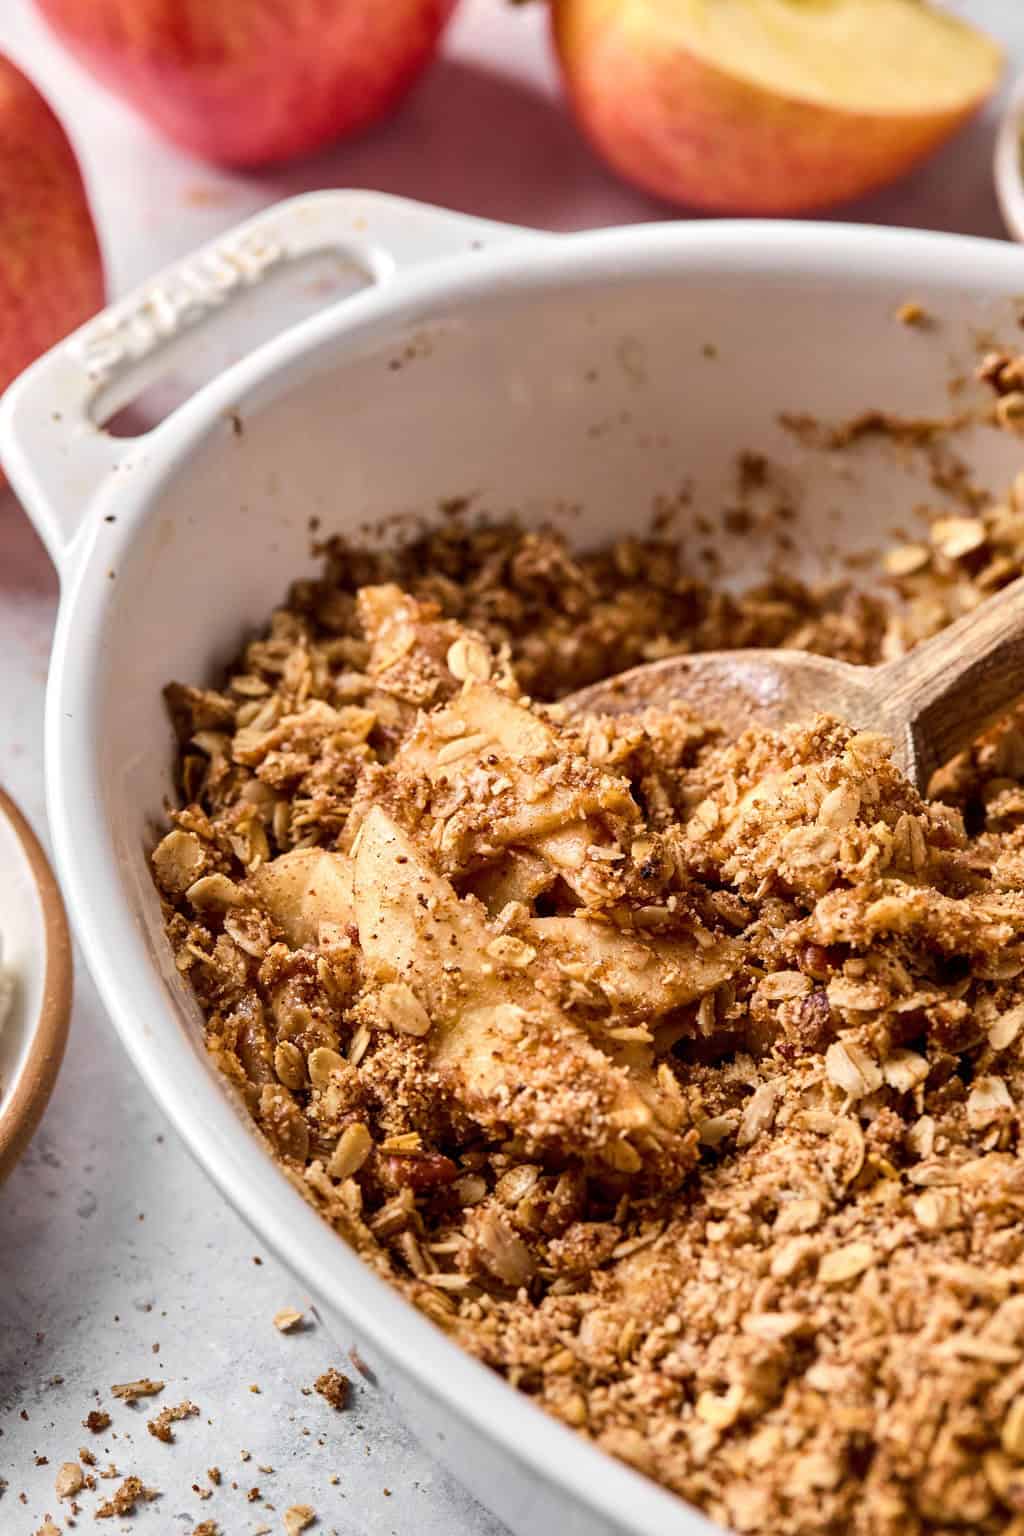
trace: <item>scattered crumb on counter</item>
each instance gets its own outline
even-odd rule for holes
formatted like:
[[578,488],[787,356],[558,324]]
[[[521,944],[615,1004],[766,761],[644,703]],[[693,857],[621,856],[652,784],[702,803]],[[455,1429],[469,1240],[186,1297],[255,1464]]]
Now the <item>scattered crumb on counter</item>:
[[354,1367],[370,1384],[375,1385],[376,1381],[372,1369],[362,1358],[357,1348],[353,1345],[348,1352],[348,1357]]
[[294,1330],[303,1322],[305,1313],[288,1307],[278,1311],[273,1318],[273,1324],[280,1332],[288,1332]]
[[81,1468],[76,1461],[67,1461],[60,1466],[55,1481],[55,1490],[59,1499],[71,1498],[83,1488],[85,1480]]
[[156,1500],[159,1496],[158,1491],[145,1485],[139,1477],[127,1476],[111,1498],[96,1510],[95,1519],[102,1519],[127,1516],[135,1513],[138,1504]]
[[174,1443],[175,1438],[172,1427],[173,1423],[198,1415],[200,1411],[197,1405],[186,1399],[177,1405],[164,1407],[155,1417],[147,1422],[147,1430],[151,1435],[165,1443]]
[[290,1506],[283,1515],[285,1536],[298,1536],[316,1521],[316,1514],[312,1506],[304,1504]]
[[351,1388],[350,1379],[332,1366],[320,1375],[314,1382],[314,1390],[320,1395],[337,1411],[343,1410],[348,1404]]
[[147,1378],[142,1378],[136,1381],[112,1385],[111,1391],[114,1396],[128,1403],[133,1403],[144,1397],[156,1395],[164,1389],[164,1381]]

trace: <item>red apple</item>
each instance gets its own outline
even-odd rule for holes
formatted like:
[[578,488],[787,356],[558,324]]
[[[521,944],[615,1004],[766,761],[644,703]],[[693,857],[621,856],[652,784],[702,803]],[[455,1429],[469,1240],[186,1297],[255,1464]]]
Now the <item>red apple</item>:
[[104,285],[100,251],[79,167],[63,128],[39,92],[11,62],[0,55],[0,390],[44,351],[104,305]]
[[36,0],[44,17],[80,62],[171,139],[202,158],[241,168],[277,163],[315,151],[383,117],[401,100],[432,56],[455,0]]
[[669,200],[716,212],[796,213],[855,197],[900,176],[952,134],[992,91],[1001,70],[1000,50],[972,26],[919,0],[552,0],[554,39],[580,125],[609,164],[628,179]]

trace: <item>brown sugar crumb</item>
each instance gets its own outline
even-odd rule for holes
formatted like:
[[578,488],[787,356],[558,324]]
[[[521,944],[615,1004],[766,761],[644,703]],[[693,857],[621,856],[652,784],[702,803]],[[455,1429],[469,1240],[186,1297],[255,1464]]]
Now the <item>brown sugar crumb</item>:
[[219,1486],[222,1480],[222,1475],[219,1467],[213,1466],[207,1469],[207,1477],[212,1485]]
[[111,1416],[103,1410],[91,1410],[87,1416],[82,1422],[82,1426],[96,1434],[102,1433],[110,1426]]
[[199,1414],[199,1407],[190,1401],[186,1400],[177,1405],[165,1407],[152,1419],[147,1422],[147,1429],[150,1434],[165,1443],[173,1443],[175,1438],[172,1427],[174,1423]]
[[220,1536],[220,1528],[218,1524],[215,1520],[209,1519],[198,1523],[193,1527],[192,1536]]
[[283,1519],[285,1536],[299,1536],[316,1521],[316,1514],[312,1506],[305,1504],[297,1504],[290,1507],[284,1512]]
[[109,1500],[99,1506],[95,1512],[95,1519],[124,1517],[135,1514],[138,1504],[153,1501],[159,1497],[157,1491],[144,1485],[138,1477],[128,1476],[122,1483]]
[[145,1378],[135,1381],[113,1385],[110,1390],[114,1396],[130,1404],[134,1403],[144,1397],[155,1395],[162,1391],[165,1385],[163,1381]]
[[35,1536],[62,1536],[61,1530],[54,1522],[48,1514],[44,1519],[42,1524],[36,1530]]
[[93,1452],[86,1447],[79,1448],[78,1457],[80,1462],[86,1466],[91,1467],[96,1465],[96,1458]]
[[304,1312],[289,1308],[285,1308],[278,1311],[274,1316],[272,1321],[275,1328],[282,1332],[288,1332],[294,1330],[303,1322]]
[[314,1390],[326,1400],[335,1410],[340,1411],[347,1406],[351,1390],[351,1383],[349,1378],[333,1366],[321,1374],[314,1382]]
[[59,1469],[55,1481],[55,1490],[59,1499],[71,1498],[80,1491],[84,1485],[84,1476],[78,1462],[69,1461],[62,1464]]

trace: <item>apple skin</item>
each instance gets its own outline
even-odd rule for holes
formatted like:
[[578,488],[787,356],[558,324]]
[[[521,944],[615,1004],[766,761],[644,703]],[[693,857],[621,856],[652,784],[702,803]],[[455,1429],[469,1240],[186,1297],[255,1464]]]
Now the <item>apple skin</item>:
[[240,169],[270,165],[307,155],[374,122],[398,104],[430,60],[456,0],[37,0],[38,9],[64,44],[87,69],[173,141],[203,159]]
[[775,94],[677,46],[659,31],[655,8],[632,8],[629,0],[552,0],[552,34],[577,122],[603,159],[625,179],[664,200],[713,213],[788,215],[808,212],[864,195],[899,178],[948,139],[984,103],[987,92],[961,110],[899,115],[859,113]]
[[62,126],[42,96],[14,64],[0,56],[0,390],[27,365],[104,305],[104,280],[100,250],[78,163]]

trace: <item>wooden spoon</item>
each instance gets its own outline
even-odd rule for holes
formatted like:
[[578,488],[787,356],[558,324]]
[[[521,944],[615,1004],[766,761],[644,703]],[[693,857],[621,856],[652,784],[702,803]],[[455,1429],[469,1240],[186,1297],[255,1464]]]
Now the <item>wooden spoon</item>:
[[680,702],[735,736],[751,725],[776,728],[824,713],[843,719],[860,730],[880,731],[893,740],[895,764],[924,792],[933,772],[973,741],[981,730],[1024,692],[1024,578],[1018,579],[932,638],[895,661],[872,667],[857,666],[798,650],[754,649],[675,656],[626,671],[571,694],[563,702],[571,714],[625,714]]

